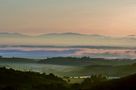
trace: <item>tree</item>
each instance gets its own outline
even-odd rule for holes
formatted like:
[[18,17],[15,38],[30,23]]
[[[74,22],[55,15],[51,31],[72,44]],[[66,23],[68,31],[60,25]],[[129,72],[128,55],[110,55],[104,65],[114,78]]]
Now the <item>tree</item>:
[[104,76],[100,74],[98,75],[92,75],[91,78],[87,78],[81,83],[81,87],[84,89],[86,89],[96,85],[102,82],[107,80],[108,79]]

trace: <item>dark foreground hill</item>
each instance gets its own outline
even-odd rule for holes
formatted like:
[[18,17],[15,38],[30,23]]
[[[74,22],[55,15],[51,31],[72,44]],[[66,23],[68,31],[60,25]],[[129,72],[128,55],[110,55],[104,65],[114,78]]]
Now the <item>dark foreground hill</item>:
[[47,75],[45,74],[41,74],[33,72],[26,72],[16,71],[12,69],[0,68],[0,90],[70,90],[66,88],[67,83],[65,81],[58,77],[52,74]]
[[136,74],[133,75],[119,79],[107,81],[99,83],[93,86],[86,89],[81,89],[84,90],[136,90]]
[[12,69],[0,68],[0,90],[136,90],[136,74],[129,76],[118,79],[112,80],[107,80],[104,78],[99,76],[94,76],[88,79],[86,79],[80,84],[69,84],[62,79],[52,74],[47,75],[45,74],[41,74],[33,72],[26,72],[16,71]]

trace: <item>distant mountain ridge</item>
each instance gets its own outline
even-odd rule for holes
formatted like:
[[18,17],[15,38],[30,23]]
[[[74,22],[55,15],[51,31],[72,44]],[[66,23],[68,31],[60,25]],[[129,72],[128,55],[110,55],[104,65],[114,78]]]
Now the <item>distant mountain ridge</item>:
[[[63,33],[52,33],[42,34],[33,36],[31,37],[44,36],[57,35],[57,36],[62,35],[72,35],[75,36],[73,35],[78,36],[87,36],[100,37],[113,37],[111,36],[104,35],[98,34],[86,34],[76,33],[70,32],[67,32]],[[7,36],[5,35],[14,36],[30,36],[32,35],[21,34],[23,33],[9,32],[0,32],[0,37],[1,35],[5,36],[3,35]],[[129,35],[127,36],[125,37],[132,37],[136,38],[136,35]],[[116,37],[116,36],[115,35],[115,37]]]
[[136,45],[136,37],[135,35],[125,36],[119,36],[121,37],[114,36],[110,36],[95,34],[85,34],[69,32],[63,33],[52,33],[36,35],[35,36],[27,35],[19,33],[2,32],[0,34],[0,45],[43,45],[41,46],[46,45],[55,46],[53,45],[62,46],[109,46],[126,47],[135,47]]
[[[71,32],[68,32],[64,33],[50,33],[37,35],[36,35],[32,37],[36,37],[40,36],[38,37],[43,36],[48,36],[52,35],[50,36],[54,35],[55,36],[56,35],[58,36],[61,35],[59,36],[64,35],[71,35],[75,36],[73,35],[78,36],[87,36],[100,37],[107,37],[107,36],[103,35],[95,34],[87,34],[75,33]],[[31,35],[21,34],[23,33],[10,32],[0,32],[0,36],[3,36],[1,35],[5,36],[4,35],[6,36],[10,35],[8,36],[29,36]],[[108,38],[109,37],[110,37],[109,35]]]
[[76,33],[69,32],[65,33],[54,33],[42,34],[38,36],[40,37],[53,36],[74,36],[77,37],[75,36],[82,37],[93,37],[102,38],[111,37],[109,36],[102,35],[96,34],[86,34]]
[[4,37],[8,36],[6,37],[10,36],[15,37],[15,36],[22,37],[27,37],[29,36],[24,34],[13,32],[0,32],[0,36],[4,36],[2,37],[6,36]]
[[76,33],[68,32],[66,33],[54,33],[42,34],[45,35],[86,35],[84,34]]

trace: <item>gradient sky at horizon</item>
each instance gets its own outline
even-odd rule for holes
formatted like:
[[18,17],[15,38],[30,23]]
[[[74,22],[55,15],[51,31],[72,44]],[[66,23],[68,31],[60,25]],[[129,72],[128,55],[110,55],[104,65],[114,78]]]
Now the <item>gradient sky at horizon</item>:
[[0,32],[16,32],[30,34],[51,33],[57,33],[70,32],[81,33],[94,34],[115,35],[125,35],[136,34],[136,0],[0,0]]

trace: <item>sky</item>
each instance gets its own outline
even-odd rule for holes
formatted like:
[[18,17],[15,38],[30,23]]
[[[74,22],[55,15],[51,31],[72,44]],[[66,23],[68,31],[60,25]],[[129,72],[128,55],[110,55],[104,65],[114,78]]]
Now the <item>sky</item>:
[[0,32],[15,32],[28,34],[32,35],[44,33],[59,33],[70,32],[79,33],[92,34],[113,35],[135,35],[136,33],[136,0],[0,0]]

